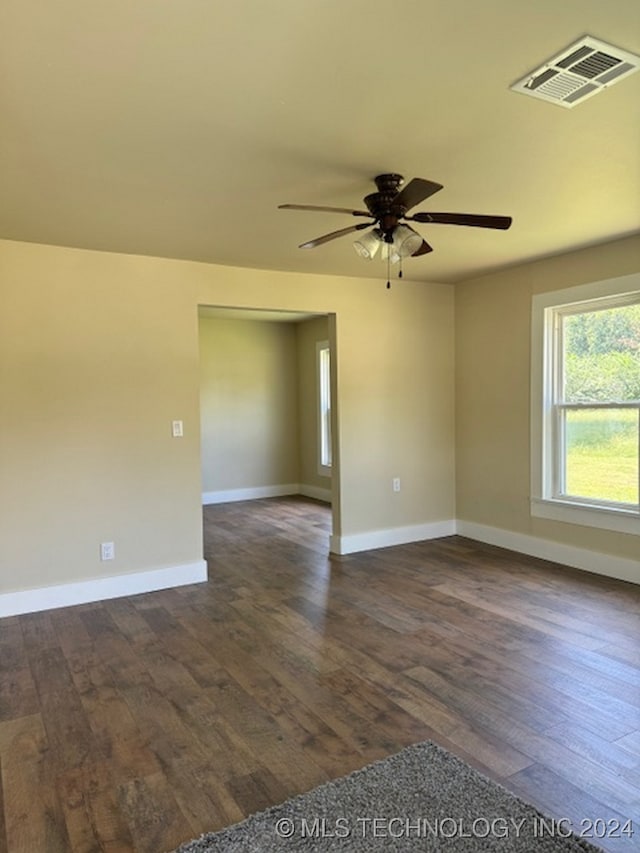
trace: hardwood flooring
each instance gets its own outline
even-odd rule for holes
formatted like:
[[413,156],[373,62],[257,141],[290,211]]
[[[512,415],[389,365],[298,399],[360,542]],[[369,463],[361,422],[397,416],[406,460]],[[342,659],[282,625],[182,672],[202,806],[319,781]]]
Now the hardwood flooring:
[[640,850],[640,588],[454,537],[341,557],[328,557],[329,509],[304,498],[281,498],[205,507],[205,551],[211,575],[207,584],[0,620],[0,853],[163,853],[205,831],[214,830],[423,739],[436,741],[554,817],[570,819],[578,831],[599,819],[598,832],[633,820],[634,837],[595,839],[609,851]]

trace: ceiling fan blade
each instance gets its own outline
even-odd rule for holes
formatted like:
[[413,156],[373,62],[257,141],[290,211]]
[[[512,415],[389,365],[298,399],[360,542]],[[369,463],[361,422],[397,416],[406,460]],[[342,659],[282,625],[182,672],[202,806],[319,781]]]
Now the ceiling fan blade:
[[507,230],[512,223],[512,218],[507,216],[476,215],[470,214],[448,213],[423,213],[419,212],[407,218],[411,220],[423,223],[431,223],[461,225]]
[[323,244],[347,234],[367,228],[372,227],[374,223],[369,222],[367,223],[361,223],[338,230],[314,239],[301,244],[299,247],[304,249],[313,248]]
[[419,249],[412,253],[411,257],[415,257],[423,255],[433,251],[433,247],[430,245],[423,239],[422,244]]
[[371,214],[366,211],[361,211],[338,207],[310,205],[290,204],[283,204],[278,206],[278,209],[283,209],[306,210],[325,212],[342,213],[349,214],[353,216],[363,216],[371,218]]
[[442,189],[443,185],[432,181],[420,178],[413,178],[395,197],[392,202],[393,205],[400,205],[408,210]]

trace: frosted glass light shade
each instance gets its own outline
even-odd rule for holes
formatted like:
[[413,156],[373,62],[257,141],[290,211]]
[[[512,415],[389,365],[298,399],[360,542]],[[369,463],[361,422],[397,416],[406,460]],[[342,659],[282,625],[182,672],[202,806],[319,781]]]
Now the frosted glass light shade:
[[360,256],[366,259],[372,259],[377,252],[381,242],[381,238],[375,229],[364,234],[357,240],[353,244],[356,251]]
[[391,252],[391,262],[394,263],[394,255],[398,256],[397,260],[403,257],[407,257],[411,255],[421,247],[422,243],[422,237],[411,228],[405,225],[398,225],[393,232],[393,248]]

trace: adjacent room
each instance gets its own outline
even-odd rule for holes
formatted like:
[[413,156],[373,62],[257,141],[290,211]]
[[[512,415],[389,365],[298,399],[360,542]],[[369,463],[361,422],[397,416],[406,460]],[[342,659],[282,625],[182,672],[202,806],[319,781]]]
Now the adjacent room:
[[8,0],[0,12],[1,93],[0,190],[0,853],[210,853],[224,849],[440,850],[459,840],[467,850],[634,851],[640,842],[640,42],[638,2],[472,0],[320,0],[42,3]]

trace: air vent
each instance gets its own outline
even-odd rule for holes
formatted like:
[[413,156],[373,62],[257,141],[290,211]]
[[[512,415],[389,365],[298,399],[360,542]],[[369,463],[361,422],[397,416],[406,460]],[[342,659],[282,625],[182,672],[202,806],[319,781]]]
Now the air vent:
[[585,36],[511,86],[512,90],[551,102],[567,108],[571,108],[636,71],[640,68],[640,57],[589,36]]

